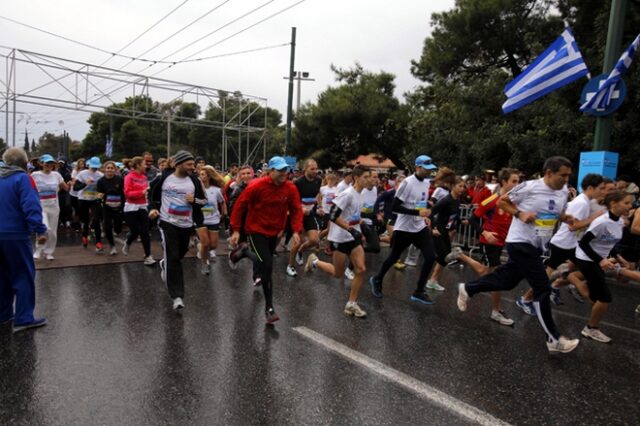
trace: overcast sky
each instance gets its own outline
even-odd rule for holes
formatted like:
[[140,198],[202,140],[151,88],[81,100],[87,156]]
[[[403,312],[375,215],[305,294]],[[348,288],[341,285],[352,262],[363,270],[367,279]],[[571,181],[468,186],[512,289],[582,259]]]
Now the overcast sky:
[[[204,57],[286,43],[290,42],[292,26],[297,27],[296,70],[307,71],[316,80],[302,83],[302,102],[315,102],[319,93],[336,83],[329,66],[350,67],[357,61],[366,69],[375,72],[382,70],[396,74],[396,96],[400,96],[420,83],[410,75],[410,60],[420,58],[423,42],[430,32],[430,16],[434,12],[453,8],[454,0],[307,0],[276,16],[193,57]],[[185,0],[32,0],[4,2],[0,15],[115,53]],[[122,54],[136,57],[218,5],[222,6],[179,34],[145,54],[144,58],[157,60],[178,49],[183,49],[168,60],[180,60],[237,32],[299,1],[295,0],[273,0],[265,7],[195,44],[195,40],[268,1],[264,0],[188,0],[181,8],[122,52]],[[248,94],[266,98],[269,106],[276,108],[285,116],[287,99],[287,81],[282,78],[288,74],[290,50],[288,46],[251,53],[177,65],[159,73],[156,77]],[[77,45],[1,19],[2,45],[98,65],[109,58],[108,54]],[[22,116],[17,128],[16,141],[23,142],[25,125],[32,137],[38,137],[45,131],[60,133],[63,126],[74,139],[82,139],[88,130],[85,113],[18,104],[16,110],[30,114]],[[28,72],[18,69],[18,91],[35,87],[45,77],[37,68],[31,67]],[[148,68],[145,64],[133,63],[122,69],[129,72],[150,75],[164,68],[161,64]],[[51,85],[39,92],[52,97],[61,96],[61,86]],[[112,58],[103,66],[117,69],[129,62],[122,58]],[[6,126],[4,114],[0,119],[0,136],[4,138]],[[6,82],[5,64],[0,67],[0,78]],[[128,93],[120,93],[121,102]],[[3,56],[9,51],[1,49]]]

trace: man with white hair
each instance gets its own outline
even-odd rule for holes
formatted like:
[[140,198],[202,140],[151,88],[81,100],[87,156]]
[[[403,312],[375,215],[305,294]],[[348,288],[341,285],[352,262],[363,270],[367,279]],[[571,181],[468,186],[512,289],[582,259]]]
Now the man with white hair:
[[45,244],[47,228],[43,223],[42,210],[37,192],[34,188],[26,171],[28,159],[25,151],[20,148],[8,148],[2,158],[4,165],[0,166],[0,197],[3,201],[3,207],[0,211],[0,326],[13,322],[13,332],[44,326],[47,319],[34,317],[35,301],[35,267],[32,251],[30,236],[34,231],[38,236],[38,243]]

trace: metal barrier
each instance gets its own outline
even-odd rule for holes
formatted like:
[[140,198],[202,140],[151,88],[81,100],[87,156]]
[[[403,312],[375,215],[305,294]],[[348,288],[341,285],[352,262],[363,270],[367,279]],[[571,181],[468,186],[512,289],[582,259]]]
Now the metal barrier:
[[480,251],[481,249],[478,236],[474,228],[469,224],[468,220],[472,217],[473,213],[477,206],[472,204],[462,204],[460,207],[460,212],[459,221],[455,235],[452,236],[452,246],[458,246],[468,251],[471,257],[476,251]]

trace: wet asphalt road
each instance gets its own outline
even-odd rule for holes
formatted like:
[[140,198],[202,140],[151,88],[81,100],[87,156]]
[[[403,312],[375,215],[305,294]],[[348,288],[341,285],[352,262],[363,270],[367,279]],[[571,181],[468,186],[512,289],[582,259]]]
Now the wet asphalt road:
[[[455,308],[456,282],[472,273],[458,269],[446,270],[441,282],[448,289],[443,293],[431,293],[438,303],[428,307],[409,302],[417,270],[391,271],[385,281],[385,298],[377,301],[364,286],[360,300],[369,315],[363,320],[346,317],[342,312],[349,286],[316,272],[293,279],[285,276],[285,255],[276,258],[275,307],[282,318],[273,329],[264,325],[263,292],[252,289],[249,264],[231,272],[224,258],[215,262],[211,277],[201,276],[195,259],[184,260],[187,281],[186,308],[181,316],[171,311],[171,302],[159,278],[159,269],[127,264],[40,271],[37,278],[38,313],[49,318],[45,328],[12,334],[9,326],[0,326],[0,425],[43,425],[378,424],[473,424],[460,415],[455,401],[468,404],[491,418],[514,424],[640,424],[640,317],[633,312],[640,299],[640,288],[629,285],[613,285],[614,301],[601,329],[615,340],[609,345],[583,340],[577,350],[569,355],[549,356],[537,320],[521,313],[510,300],[503,303],[506,311],[516,322],[514,327],[501,326],[489,319],[489,298],[480,294],[471,300],[469,311],[463,314]],[[296,331],[302,326],[416,381],[446,394],[447,399],[438,404],[382,375],[380,364],[369,368],[346,358]],[[589,307],[577,304],[564,292],[565,305],[554,311],[561,332],[572,337],[580,335]],[[368,258],[367,266],[380,265],[386,250],[381,255]],[[512,301],[525,287],[523,283],[515,292],[504,295]]]

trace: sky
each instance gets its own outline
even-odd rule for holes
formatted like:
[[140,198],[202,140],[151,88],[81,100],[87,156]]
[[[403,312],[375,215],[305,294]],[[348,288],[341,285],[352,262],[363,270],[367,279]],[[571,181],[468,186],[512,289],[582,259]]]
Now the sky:
[[[177,61],[194,54],[194,59],[289,43],[291,39],[291,27],[297,27],[295,69],[308,72],[315,81],[302,81],[301,103],[316,102],[318,95],[329,87],[337,85],[330,65],[347,68],[358,62],[369,72],[387,71],[396,76],[396,96],[400,97],[421,83],[410,74],[410,61],[420,57],[424,40],[430,33],[431,13],[452,9],[455,0],[302,0],[135,0],[31,0],[20,2],[4,2],[0,15],[109,52],[117,52],[179,5],[176,11],[121,52],[128,56],[157,60],[177,51],[166,60]],[[165,70],[166,66],[158,64],[154,66],[110,55],[1,19],[2,36],[0,53],[5,56],[14,48],[111,68],[144,75],[158,73],[156,77],[194,85],[199,85],[266,98],[267,105],[280,111],[285,121],[288,83],[283,77],[288,75],[290,50],[288,46],[176,65]],[[64,128],[75,140],[82,140],[88,129],[86,112],[17,103],[16,144],[23,144],[25,128],[35,139],[45,131],[59,134]],[[19,94],[31,90],[49,79],[39,67],[19,65],[16,74],[16,86]],[[38,90],[39,96],[56,98],[64,95],[65,89],[55,83]],[[265,3],[259,10],[197,42],[202,37]],[[1,91],[6,92],[6,58],[1,58],[4,63],[0,68]],[[239,31],[292,5],[290,9],[236,35]],[[0,121],[0,137],[5,138],[6,127],[3,106]],[[206,14],[203,18],[168,40],[164,41],[183,27]],[[114,99],[120,102],[131,93],[114,93]],[[113,83],[93,81],[105,91]],[[218,45],[198,53],[213,44]]]

